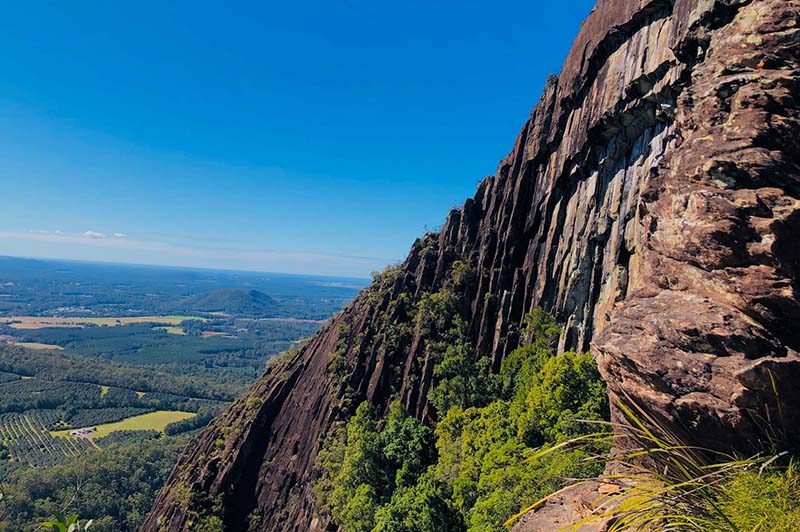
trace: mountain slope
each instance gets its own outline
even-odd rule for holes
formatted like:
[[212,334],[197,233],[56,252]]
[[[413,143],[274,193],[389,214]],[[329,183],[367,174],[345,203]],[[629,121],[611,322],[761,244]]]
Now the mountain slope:
[[245,290],[229,288],[205,293],[183,299],[177,305],[178,310],[185,311],[218,312],[223,312],[235,315],[254,316],[265,316],[272,312],[279,306],[279,302],[270,296],[257,290]]
[[800,231],[800,87],[797,80],[799,0],[601,0],[582,27],[558,79],[552,78],[509,154],[462,207],[451,212],[440,233],[418,240],[404,263],[386,272],[299,351],[285,356],[225,414],[214,421],[185,452],[144,525],[144,530],[187,530],[202,519],[220,518],[227,530],[324,530],[328,522],[316,507],[310,486],[321,438],[363,398],[380,407],[399,396],[409,412],[426,421],[436,417],[426,397],[435,377],[427,345],[436,331],[414,317],[413,308],[457,275],[458,308],[476,352],[492,357],[494,369],[519,342],[519,323],[526,312],[541,306],[565,324],[559,349],[591,349],[615,399],[623,390],[707,446],[751,448],[759,434],[759,420],[777,418],[775,383],[786,427],[799,427],[800,334],[794,325],[800,320],[798,235]]

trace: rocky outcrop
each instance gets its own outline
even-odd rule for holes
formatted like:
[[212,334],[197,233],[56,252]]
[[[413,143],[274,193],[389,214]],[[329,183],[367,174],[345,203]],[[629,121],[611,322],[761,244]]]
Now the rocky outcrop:
[[[680,426],[705,445],[729,449],[732,435],[742,451],[753,451],[759,446],[754,436],[768,425],[797,430],[800,400],[800,344],[798,286],[800,239],[800,138],[797,66],[800,43],[800,2],[764,0],[734,3],[718,14],[718,19],[691,48],[698,64],[685,75],[686,81],[675,102],[674,139],[650,174],[642,193],[632,238],[637,244],[631,260],[627,297],[609,314],[609,323],[595,338],[596,355],[607,381],[615,383],[611,390],[632,390],[648,407],[680,421]],[[776,401],[794,406],[783,410],[781,420]]]
[[326,529],[328,522],[316,509],[310,485],[321,438],[362,399],[380,406],[397,396],[422,420],[436,415],[426,401],[434,370],[426,356],[426,328],[414,321],[405,302],[438,290],[457,268],[468,271],[469,282],[460,283],[462,309],[476,352],[491,355],[495,368],[519,341],[519,324],[526,311],[543,306],[565,324],[558,348],[593,351],[614,399],[624,392],[705,446],[755,448],[766,424],[790,432],[800,427],[800,301],[800,125],[798,65],[800,58],[800,0],[600,0],[582,27],[559,77],[551,79],[508,156],[461,209],[452,211],[440,232],[416,242],[406,262],[383,275],[299,351],[284,356],[228,411],[213,422],[184,453],[142,530],[188,530],[206,515],[219,515],[228,530],[301,531]]

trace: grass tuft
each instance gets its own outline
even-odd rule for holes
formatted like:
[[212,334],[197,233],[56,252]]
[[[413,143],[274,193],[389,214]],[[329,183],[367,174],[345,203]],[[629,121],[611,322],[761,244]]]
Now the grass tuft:
[[[627,530],[677,532],[800,532],[800,469],[785,452],[779,453],[774,450],[749,457],[742,457],[687,444],[663,422],[640,406],[630,396],[616,404],[626,419],[623,423],[603,423],[608,430],[573,439],[563,443],[558,447],[582,446],[614,439],[623,450],[612,456],[594,458],[609,461],[607,470],[618,473],[605,475],[599,480],[617,487],[609,493],[598,497],[589,516],[564,528],[567,532],[575,532],[586,524],[604,522],[607,532],[618,532]],[[507,527],[523,515],[547,502],[549,496],[536,502],[506,522]],[[583,479],[553,494],[560,494],[587,482]],[[553,448],[538,453],[537,457],[558,450]]]

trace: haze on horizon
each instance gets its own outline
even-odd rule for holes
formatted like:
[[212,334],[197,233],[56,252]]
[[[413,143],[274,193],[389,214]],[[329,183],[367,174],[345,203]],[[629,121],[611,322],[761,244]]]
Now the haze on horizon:
[[580,24],[594,2],[583,0],[557,5],[539,2],[411,2],[392,6],[357,0],[292,4],[273,2],[142,2],[125,6],[100,2],[11,4],[0,26],[3,78],[0,82],[0,172],[5,200],[0,215],[0,255],[362,277],[404,257],[415,237],[442,223],[448,210],[473,194],[477,181],[494,170],[540,93],[548,74],[557,73]]

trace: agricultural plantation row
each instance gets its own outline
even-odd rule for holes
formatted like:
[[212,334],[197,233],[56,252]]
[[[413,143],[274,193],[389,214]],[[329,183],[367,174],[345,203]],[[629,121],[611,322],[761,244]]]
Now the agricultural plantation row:
[[24,465],[36,467],[48,467],[62,462],[65,458],[76,457],[91,451],[94,447],[88,440],[60,438],[53,437],[48,431],[46,427],[57,419],[58,414],[54,411],[40,410],[34,410],[23,413],[12,413],[0,414],[0,442],[3,446],[2,453],[5,458],[1,471]]
[[199,429],[207,424],[217,411],[202,411],[198,414],[172,411],[154,411],[131,408],[109,409],[79,411],[79,417],[87,423],[81,425],[89,429],[85,435],[77,436],[71,434],[72,428],[64,429],[64,410],[33,410],[0,414],[0,482],[12,471],[24,467],[46,468],[115,444],[128,444],[165,437],[172,437]]
[[90,383],[52,380],[35,377],[22,378],[18,375],[0,372],[0,413],[23,412],[30,410],[51,410],[61,412],[61,417],[46,426],[50,429],[78,428],[93,424],[109,423],[144,413],[159,410],[185,411],[196,412],[220,407],[223,403],[219,401],[195,398],[160,392],[139,392],[128,389],[106,386]]

